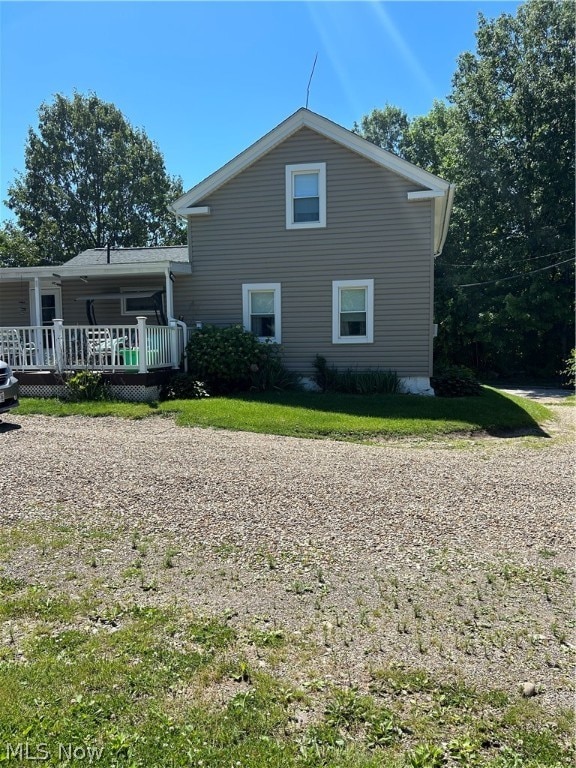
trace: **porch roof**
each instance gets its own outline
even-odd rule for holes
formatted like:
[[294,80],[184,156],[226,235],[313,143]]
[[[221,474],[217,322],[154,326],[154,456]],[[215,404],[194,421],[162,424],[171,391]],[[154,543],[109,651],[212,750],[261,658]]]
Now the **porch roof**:
[[[136,263],[140,264],[161,262],[165,261],[185,263],[189,261],[187,245],[177,246],[137,247],[123,248],[111,248],[109,253],[110,259],[110,264],[129,264]],[[93,265],[108,265],[108,248],[92,248],[84,251],[66,262],[66,266]]]
[[111,277],[127,275],[137,275],[164,274],[168,271],[174,274],[190,274],[192,269],[189,261],[171,260],[139,261],[134,260],[121,263],[106,263],[106,254],[104,250],[104,262],[94,263],[77,262],[73,264],[75,259],[61,265],[34,267],[20,267],[0,268],[0,283],[7,281],[30,281],[36,278],[45,279],[60,279],[90,277]]

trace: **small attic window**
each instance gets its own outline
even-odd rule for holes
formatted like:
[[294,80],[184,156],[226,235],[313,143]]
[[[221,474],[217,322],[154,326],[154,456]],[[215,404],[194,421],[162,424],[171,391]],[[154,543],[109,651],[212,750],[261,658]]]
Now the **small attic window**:
[[307,163],[305,164],[286,165],[286,229],[318,228],[326,226],[326,163]]

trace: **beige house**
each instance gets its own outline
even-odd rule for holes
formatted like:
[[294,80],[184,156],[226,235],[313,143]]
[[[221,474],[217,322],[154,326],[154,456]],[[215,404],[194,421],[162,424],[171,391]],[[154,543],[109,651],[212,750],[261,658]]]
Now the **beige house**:
[[[309,110],[301,109],[175,202],[172,210],[188,221],[188,247],[148,249],[90,250],[56,268],[0,269],[0,357],[2,333],[16,331],[22,348],[20,370],[51,369],[59,363],[74,361],[66,346],[60,358],[51,351],[69,343],[68,330],[82,328],[85,339],[96,327],[107,332],[103,367],[126,378],[137,358],[139,375],[176,366],[188,333],[200,323],[223,325],[240,323],[260,337],[281,343],[285,365],[307,377],[312,374],[315,355],[320,354],[338,368],[394,370],[402,377],[406,391],[431,393],[429,379],[432,370],[434,257],[441,252],[448,228],[454,189],[449,183],[405,161]],[[138,323],[146,329],[140,335],[128,329]],[[58,341],[54,345],[53,322],[57,327]]]

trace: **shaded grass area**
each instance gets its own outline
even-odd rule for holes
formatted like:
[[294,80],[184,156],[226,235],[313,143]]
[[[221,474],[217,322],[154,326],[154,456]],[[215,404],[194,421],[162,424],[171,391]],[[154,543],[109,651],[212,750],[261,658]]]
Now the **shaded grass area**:
[[361,440],[412,436],[433,437],[453,434],[487,432],[496,435],[519,433],[547,436],[539,425],[553,417],[551,411],[541,404],[485,387],[479,397],[443,399],[404,395],[372,395],[368,396],[295,392],[263,393],[192,400],[177,400],[155,404],[106,402],[90,403],[67,403],[56,400],[24,398],[19,412],[23,414],[110,416],[139,419],[156,414],[174,414],[178,425],[208,427],[301,437]]
[[552,417],[550,410],[539,404],[524,399],[506,395],[486,387],[480,397],[444,399],[404,395],[375,395],[363,396],[339,394],[290,393],[257,394],[242,397],[195,401],[183,410],[180,402],[161,404],[162,411],[175,411],[178,424],[210,426],[296,436],[317,437],[321,436],[352,438],[446,435],[452,433],[486,431],[494,433],[516,430],[525,430],[544,435],[538,423]]

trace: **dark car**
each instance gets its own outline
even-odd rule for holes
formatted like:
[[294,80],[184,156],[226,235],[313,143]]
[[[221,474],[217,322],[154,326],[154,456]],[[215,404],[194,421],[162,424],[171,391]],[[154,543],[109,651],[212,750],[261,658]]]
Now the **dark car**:
[[5,362],[0,360],[0,414],[1,414],[19,405],[18,398],[19,387],[18,380],[14,377],[10,366]]

